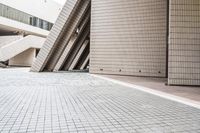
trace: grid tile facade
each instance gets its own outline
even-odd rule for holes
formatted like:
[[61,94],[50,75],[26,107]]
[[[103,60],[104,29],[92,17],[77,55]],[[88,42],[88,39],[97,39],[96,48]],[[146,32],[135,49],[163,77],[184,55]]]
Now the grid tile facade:
[[166,77],[166,60],[167,28],[167,0],[100,0],[92,0],[91,23],[91,36],[90,69],[90,73],[115,74],[128,75],[143,76]]
[[170,26],[169,57],[169,74],[168,83],[173,85],[200,85],[200,1],[198,0],[171,0],[170,3],[170,23],[169,21]]

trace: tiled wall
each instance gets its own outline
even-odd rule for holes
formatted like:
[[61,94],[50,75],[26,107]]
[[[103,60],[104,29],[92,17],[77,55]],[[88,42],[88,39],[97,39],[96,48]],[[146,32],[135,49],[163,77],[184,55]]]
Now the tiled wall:
[[91,73],[114,74],[126,75],[145,76],[166,77],[166,46],[167,20],[167,0],[92,0],[91,31],[90,71]]
[[10,43],[20,39],[24,37],[21,35],[11,35],[9,36],[0,36],[0,48]]
[[200,0],[170,0],[170,28],[169,61],[169,78],[168,82],[169,84],[180,85],[200,85]]

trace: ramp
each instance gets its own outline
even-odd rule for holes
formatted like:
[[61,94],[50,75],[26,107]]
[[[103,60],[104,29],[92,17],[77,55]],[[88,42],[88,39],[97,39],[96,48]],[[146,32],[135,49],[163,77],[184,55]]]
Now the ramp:
[[13,42],[18,40],[24,37],[21,35],[11,35],[9,36],[0,36],[0,49],[1,47]]
[[0,48],[0,61],[3,62],[4,62],[21,53],[30,48],[39,48],[37,49],[41,48],[45,40],[45,38],[31,35],[29,35],[23,38],[21,38],[15,41],[5,45]]
[[0,68],[6,68],[6,65],[2,63],[0,63]]

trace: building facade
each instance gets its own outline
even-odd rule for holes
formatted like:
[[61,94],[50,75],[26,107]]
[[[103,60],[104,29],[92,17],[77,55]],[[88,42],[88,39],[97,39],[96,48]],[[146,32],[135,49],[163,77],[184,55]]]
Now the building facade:
[[166,77],[166,67],[167,35],[167,0],[138,0],[140,1],[132,0],[92,0],[92,7],[91,34],[90,69],[91,73],[111,74],[130,75],[138,76],[161,77]]
[[168,82],[169,84],[188,85],[200,85],[200,1],[198,0],[172,0],[170,1],[169,24],[169,58],[168,62],[169,66],[168,69],[169,73],[168,78]]
[[[44,45],[32,67],[32,71],[52,71],[80,69],[83,64],[89,65],[89,73],[126,75],[134,76],[157,77],[168,78],[168,85],[200,85],[200,29],[199,31],[200,23],[200,0],[124,0],[87,0],[83,1],[75,0],[68,0],[63,8]],[[85,44],[87,40],[90,40],[89,46],[84,50]],[[91,21],[87,22],[87,17],[89,13]],[[87,30],[89,29],[89,37]]]

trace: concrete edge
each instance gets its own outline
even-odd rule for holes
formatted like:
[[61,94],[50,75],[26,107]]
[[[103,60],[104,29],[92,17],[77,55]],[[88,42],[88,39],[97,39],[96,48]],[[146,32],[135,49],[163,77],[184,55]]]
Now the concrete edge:
[[110,81],[117,84],[124,86],[129,87],[133,89],[139,90],[144,92],[158,96],[162,98],[163,98],[173,101],[187,105],[195,108],[200,109],[200,102],[199,102],[185,98],[178,96],[177,96],[163,92],[151,89],[151,88],[144,87],[142,86],[136,85],[129,83],[128,83],[121,81],[113,79],[106,77],[104,77],[100,75],[92,74],[88,74],[94,77],[109,81]]

